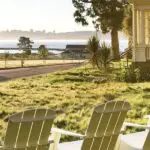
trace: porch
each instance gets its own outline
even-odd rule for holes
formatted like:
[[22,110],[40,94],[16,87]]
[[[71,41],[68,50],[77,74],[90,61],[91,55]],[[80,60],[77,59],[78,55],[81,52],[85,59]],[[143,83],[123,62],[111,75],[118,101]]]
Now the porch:
[[146,0],[129,0],[129,1],[133,6],[133,61],[134,63],[145,62],[149,62],[150,60],[150,1]]

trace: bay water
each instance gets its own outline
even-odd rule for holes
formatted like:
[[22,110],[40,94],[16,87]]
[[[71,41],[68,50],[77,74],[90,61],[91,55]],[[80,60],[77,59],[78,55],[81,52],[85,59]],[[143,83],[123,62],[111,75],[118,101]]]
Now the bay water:
[[[33,48],[37,48],[41,45],[45,45],[48,48],[54,49],[53,48],[56,50],[50,50],[50,52],[57,54],[63,52],[56,49],[58,48],[59,49],[65,49],[66,47],[66,45],[83,45],[87,44],[87,40],[34,40]],[[0,48],[17,48],[17,45],[18,41],[16,40],[0,40]],[[124,51],[128,46],[128,41],[126,40],[120,40],[119,45],[120,43],[120,51]],[[18,50],[11,50],[7,49],[9,50],[0,50],[0,53],[5,53],[7,52],[11,54],[20,53],[22,52]],[[108,41],[105,41],[107,45],[111,45],[111,41],[110,40],[106,40]],[[33,53],[37,53],[37,51],[35,50],[33,51],[31,52]]]

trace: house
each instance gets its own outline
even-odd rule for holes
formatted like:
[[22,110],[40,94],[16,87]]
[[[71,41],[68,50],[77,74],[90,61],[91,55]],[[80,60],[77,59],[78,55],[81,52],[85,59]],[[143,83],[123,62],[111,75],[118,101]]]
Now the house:
[[133,63],[135,66],[136,67],[144,69],[150,71],[150,1],[148,0],[127,0],[132,4],[133,8]]
[[87,45],[66,45],[66,49],[65,52],[62,53],[62,55],[68,57],[76,59],[81,59],[88,58],[89,57],[89,53],[87,49]]

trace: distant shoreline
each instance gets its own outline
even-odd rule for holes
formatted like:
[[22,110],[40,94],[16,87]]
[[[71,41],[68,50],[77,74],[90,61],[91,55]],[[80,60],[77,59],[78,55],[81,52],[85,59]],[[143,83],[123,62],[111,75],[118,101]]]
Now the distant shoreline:
[[[34,42],[33,47],[33,48],[37,48],[41,45],[43,44],[44,45],[48,48],[52,49],[50,50],[65,49],[66,47],[66,45],[86,45],[88,41],[89,40],[72,39],[66,40],[68,39],[62,39],[64,40],[58,39],[60,40],[54,39],[43,39],[38,40],[30,39]],[[0,38],[0,49],[1,47],[0,53],[5,53],[6,51],[10,53],[18,53],[18,50],[11,50],[11,48],[17,49],[17,47],[18,39],[12,40],[13,39],[9,40],[1,40]],[[126,40],[121,40],[119,41],[120,45],[120,50],[122,51],[128,47],[128,41]],[[107,40],[104,41],[109,45],[111,45],[111,41],[107,39]],[[102,42],[105,40],[100,39],[100,42]],[[58,52],[57,50],[56,54]],[[3,48],[5,49],[2,49]]]
[[[33,40],[87,40],[92,36],[96,35],[96,32],[94,31],[81,31],[58,33],[49,32],[35,31],[27,31],[17,30],[14,30],[10,31],[0,31],[0,40],[17,40],[22,36],[28,37]],[[99,39],[106,40],[111,40],[111,36],[110,33],[105,34],[105,35],[100,32],[98,34]],[[119,32],[119,39],[121,40],[125,40],[127,39],[122,32]]]

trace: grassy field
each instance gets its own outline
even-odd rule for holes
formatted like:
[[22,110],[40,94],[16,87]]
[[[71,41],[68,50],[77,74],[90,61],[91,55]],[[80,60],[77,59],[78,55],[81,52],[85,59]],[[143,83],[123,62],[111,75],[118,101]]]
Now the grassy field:
[[[74,63],[83,62],[83,60],[45,60],[47,61],[39,60],[25,60],[25,64],[23,65],[26,67],[31,66],[35,66],[48,65],[55,64],[70,63]],[[9,60],[8,62],[7,60],[7,64],[6,67],[9,68],[21,67],[21,63],[20,60]],[[0,68],[5,68],[5,61],[2,61],[1,59],[0,64]]]
[[57,111],[57,117],[55,120],[55,125],[56,127],[77,132],[84,133],[91,115],[93,107],[102,102],[115,99],[120,100],[126,100],[130,102],[132,106],[132,110],[128,114],[127,121],[135,122],[143,124],[147,122],[142,117],[147,114],[150,114],[150,83],[146,82],[142,83],[131,84],[129,83],[117,82],[113,80],[114,76],[114,70],[111,69],[107,75],[101,71],[94,69],[89,65],[83,65],[81,67],[67,71],[59,72],[47,75],[43,75],[20,79],[3,83],[0,83],[0,103],[1,101],[0,110],[0,130],[2,135],[6,127],[7,117],[15,112],[30,108],[40,107],[51,108]]

